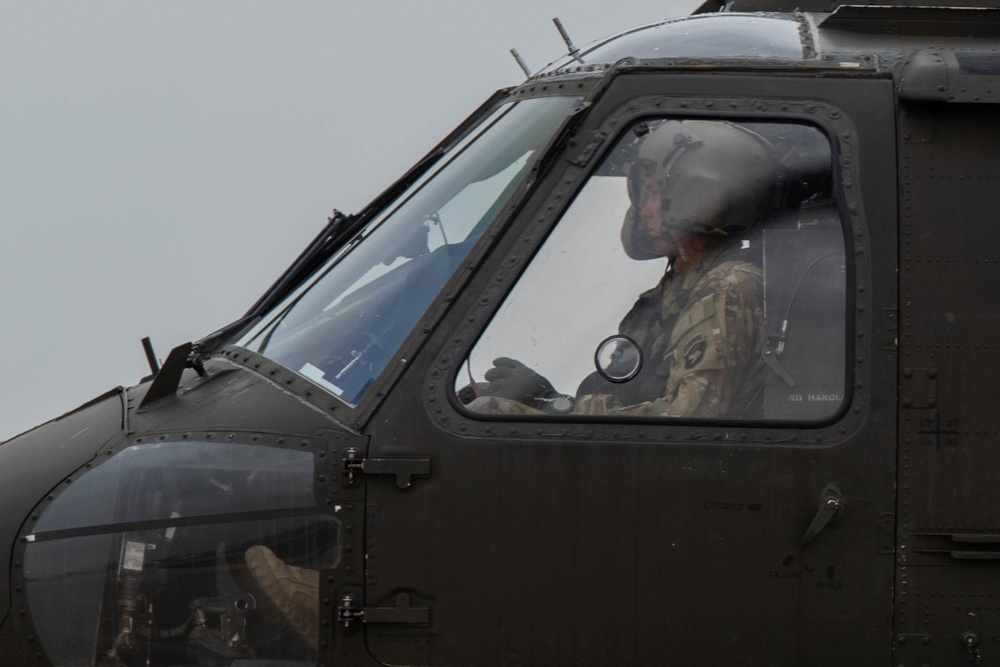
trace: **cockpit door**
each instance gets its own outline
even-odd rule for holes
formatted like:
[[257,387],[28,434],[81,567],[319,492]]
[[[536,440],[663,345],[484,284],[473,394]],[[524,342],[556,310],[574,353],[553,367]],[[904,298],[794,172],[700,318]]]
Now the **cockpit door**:
[[[623,75],[614,80],[461,292],[447,295],[451,308],[364,429],[371,439],[365,471],[365,586],[336,589],[345,625],[338,630],[338,660],[416,665],[643,664],[885,664],[891,658],[896,438],[896,218],[893,92],[891,82],[867,78],[660,73]],[[665,262],[631,256],[620,232],[640,202],[628,182],[644,150],[644,140],[676,122],[700,142],[727,137],[774,161],[774,173],[804,176],[818,158],[827,167],[770,190],[760,218],[700,270],[739,284],[738,294],[700,301],[672,295]],[[628,385],[590,341],[590,337],[631,339],[655,372],[668,371],[653,393],[636,385],[627,400],[612,385]],[[756,371],[759,391],[730,392],[705,385],[703,411],[676,415],[680,379],[723,377],[735,358]],[[501,357],[511,358],[551,385],[551,391],[491,398],[487,376]],[[659,327],[689,327],[665,341],[641,327],[624,335],[626,317],[644,299],[660,299]],[[681,155],[670,178],[685,176],[704,202],[710,202],[734,181],[700,182]],[[749,335],[721,334],[718,326],[736,327],[737,315],[751,322]],[[756,344],[751,354],[726,345],[726,335]],[[680,208],[682,187],[670,205]]]

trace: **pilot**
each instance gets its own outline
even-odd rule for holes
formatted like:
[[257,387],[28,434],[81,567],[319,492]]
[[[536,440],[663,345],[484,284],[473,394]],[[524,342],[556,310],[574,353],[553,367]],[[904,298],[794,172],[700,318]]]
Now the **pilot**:
[[558,393],[548,380],[513,358],[498,358],[484,376],[488,383],[480,387],[481,396],[468,405],[473,410],[506,414],[548,413],[641,415],[671,417],[753,417],[759,413],[764,375],[761,351],[764,342],[762,272],[756,264],[741,257],[742,242],[767,206],[774,183],[772,162],[762,140],[740,127],[722,121],[667,121],[645,135],[628,175],[630,205],[620,235],[626,255],[636,260],[668,257],[667,272],[656,286],[642,294],[620,323],[619,333],[635,342],[643,360],[638,376],[624,382],[610,382],[595,374],[584,380],[573,397]]

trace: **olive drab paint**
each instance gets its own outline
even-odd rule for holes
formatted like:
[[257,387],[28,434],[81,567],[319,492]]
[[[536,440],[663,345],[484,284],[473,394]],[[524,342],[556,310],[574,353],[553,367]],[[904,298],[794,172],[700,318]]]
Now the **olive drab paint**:
[[0,665],[15,667],[60,665],[281,667],[379,665],[911,665],[1000,663],[1000,458],[996,376],[1000,371],[1000,186],[1000,55],[1000,6],[840,6],[833,0],[710,0],[691,17],[655,23],[577,50],[516,86],[496,93],[397,182],[357,215],[338,214],[242,319],[174,352],[147,382],[108,394],[0,445],[0,540],[7,540],[0,575]]

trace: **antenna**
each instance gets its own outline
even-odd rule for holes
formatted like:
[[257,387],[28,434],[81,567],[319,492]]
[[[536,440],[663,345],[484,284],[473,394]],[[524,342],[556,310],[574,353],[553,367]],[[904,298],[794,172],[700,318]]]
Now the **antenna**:
[[567,32],[558,17],[552,18],[552,20],[569,50],[569,55],[575,58],[579,50],[573,43]]
[[151,341],[150,337],[145,337],[141,340],[152,375],[154,376],[158,373],[160,369]]
[[526,76],[526,78],[531,78],[531,72],[518,52],[515,48],[511,48],[510,52]]

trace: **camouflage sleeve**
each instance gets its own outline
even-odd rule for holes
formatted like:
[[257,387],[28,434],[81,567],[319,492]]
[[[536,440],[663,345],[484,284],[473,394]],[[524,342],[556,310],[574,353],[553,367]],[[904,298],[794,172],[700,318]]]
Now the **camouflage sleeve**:
[[579,396],[574,412],[581,414],[610,414],[659,417],[717,417],[742,406],[731,405],[751,366],[759,355],[762,332],[762,295],[759,269],[746,263],[727,263],[710,271],[692,290],[690,304],[679,316],[664,358],[658,361],[670,369],[663,397],[635,405],[621,405],[614,395]]

